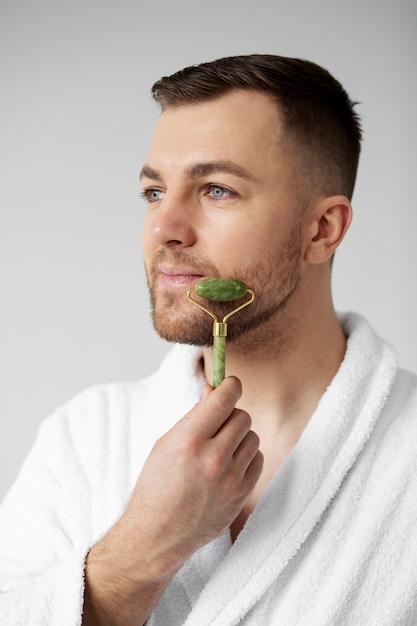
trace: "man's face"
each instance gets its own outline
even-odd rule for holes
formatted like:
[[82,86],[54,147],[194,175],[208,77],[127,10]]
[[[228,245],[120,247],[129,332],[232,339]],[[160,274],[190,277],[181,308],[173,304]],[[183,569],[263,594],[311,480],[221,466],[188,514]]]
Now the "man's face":
[[[171,341],[208,346],[212,340],[212,322],[210,317],[187,300],[187,290],[202,278],[216,277],[236,278],[246,283],[257,295],[254,303],[229,320],[228,341],[236,340],[266,321],[279,315],[299,284],[302,260],[302,212],[291,182],[291,167],[280,148],[280,119],[275,104],[268,96],[252,91],[234,91],[212,102],[168,108],[160,117],[151,142],[147,163],[141,173],[142,186],[147,202],[147,210],[143,231],[143,249],[153,311],[154,326],[161,336]],[[233,302],[224,304],[209,303],[209,307],[221,317],[237,304]]]

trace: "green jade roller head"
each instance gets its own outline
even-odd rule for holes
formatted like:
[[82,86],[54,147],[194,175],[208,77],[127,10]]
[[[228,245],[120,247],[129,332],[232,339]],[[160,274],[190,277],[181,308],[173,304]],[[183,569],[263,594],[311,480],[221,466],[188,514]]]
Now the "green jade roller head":
[[[254,292],[246,286],[246,284],[237,280],[226,278],[208,278],[200,281],[192,288],[187,293],[187,298],[201,309],[210,315],[213,320],[213,387],[215,388],[220,385],[225,376],[226,339],[227,333],[227,320],[233,315],[253,302],[255,298]],[[223,320],[220,322],[215,314],[209,309],[198,301],[193,298],[193,293],[202,298],[217,302],[226,302],[240,299],[247,294],[251,296],[244,302],[224,316]]]

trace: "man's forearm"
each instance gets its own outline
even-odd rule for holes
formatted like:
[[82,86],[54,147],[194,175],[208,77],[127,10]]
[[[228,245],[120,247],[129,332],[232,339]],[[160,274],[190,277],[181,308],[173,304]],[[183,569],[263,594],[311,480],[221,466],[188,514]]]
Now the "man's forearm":
[[169,582],[169,577],[153,580],[144,578],[142,582],[133,581],[122,571],[104,559],[100,546],[96,546],[89,554],[86,561],[84,603],[82,626],[137,626],[145,623]]

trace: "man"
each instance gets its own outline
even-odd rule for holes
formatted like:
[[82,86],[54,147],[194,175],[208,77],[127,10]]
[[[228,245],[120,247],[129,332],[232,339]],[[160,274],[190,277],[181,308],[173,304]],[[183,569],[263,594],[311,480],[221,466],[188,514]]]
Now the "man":
[[[361,131],[354,106],[340,84],[321,68],[309,62],[272,56],[257,55],[225,59],[184,70],[155,84],[154,96],[163,108],[140,176],[147,208],[143,232],[143,247],[156,331],[177,344],[154,376],[134,384],[97,388],[80,395],[46,422],[17,482],[4,503],[0,519],[2,623],[110,625],[256,625],[415,624],[417,620],[416,411],[416,377],[398,369],[394,350],[377,337],[363,318],[352,314],[337,317],[332,303],[330,283],[332,259],[352,220],[351,200],[358,161]],[[255,302],[229,320],[226,380],[212,390],[212,329],[209,317],[186,298],[187,291],[203,278],[228,277],[244,281],[256,294]],[[209,303],[220,317],[229,309],[224,303]]]

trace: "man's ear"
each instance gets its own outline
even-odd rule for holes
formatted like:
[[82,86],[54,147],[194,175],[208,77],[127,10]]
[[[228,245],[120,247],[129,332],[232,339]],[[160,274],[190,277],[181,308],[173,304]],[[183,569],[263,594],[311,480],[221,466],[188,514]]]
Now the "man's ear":
[[316,264],[322,263],[328,260],[333,254],[341,242],[349,227],[352,219],[352,209],[351,204],[347,197],[339,195],[322,198],[317,202],[313,208],[313,213],[308,244],[306,250],[305,257],[305,261],[309,263]]

